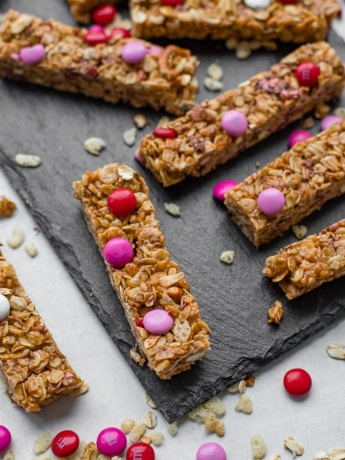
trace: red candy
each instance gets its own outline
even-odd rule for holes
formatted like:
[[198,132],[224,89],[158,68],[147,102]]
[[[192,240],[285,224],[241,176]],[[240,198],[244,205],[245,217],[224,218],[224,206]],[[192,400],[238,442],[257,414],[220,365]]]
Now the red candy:
[[131,37],[131,32],[128,30],[123,28],[117,27],[113,28],[112,28],[110,32],[111,37],[123,38],[127,38]]
[[279,1],[283,4],[291,5],[289,4],[296,4],[298,0],[281,0]]
[[111,23],[113,21],[117,11],[114,5],[108,4],[103,4],[105,5],[101,5],[93,10],[91,15],[92,19],[92,21],[98,24],[106,25]]
[[107,202],[108,208],[112,214],[113,214],[117,217],[122,217],[132,213],[135,210],[137,202],[136,198],[133,192],[126,188],[120,188],[113,191],[108,197]]
[[86,43],[92,46],[102,43],[106,43],[110,38],[105,32],[101,31],[90,31],[85,34],[83,38]]
[[70,430],[65,430],[57,434],[52,441],[51,448],[53,453],[58,457],[66,457],[73,454],[77,450],[79,446],[79,439],[78,435],[74,432]]
[[163,5],[175,7],[184,3],[184,0],[161,0],[161,2]]
[[303,62],[296,68],[295,75],[298,81],[301,86],[313,87],[318,84],[318,78],[320,74],[320,68],[315,64],[311,62]]
[[157,137],[164,138],[162,139],[169,138],[176,138],[177,134],[176,131],[170,128],[166,128],[158,127],[153,131],[153,135]]
[[149,445],[142,442],[137,442],[139,443],[132,444],[128,449],[126,453],[126,460],[154,460],[155,458],[155,454],[153,448]]
[[141,318],[136,318],[136,323],[137,327],[144,327],[143,323],[143,319]]
[[309,373],[304,370],[299,368],[295,368],[290,370],[285,374],[283,383],[286,390],[290,395],[297,396],[302,396],[307,394],[310,390],[312,385],[312,381]]

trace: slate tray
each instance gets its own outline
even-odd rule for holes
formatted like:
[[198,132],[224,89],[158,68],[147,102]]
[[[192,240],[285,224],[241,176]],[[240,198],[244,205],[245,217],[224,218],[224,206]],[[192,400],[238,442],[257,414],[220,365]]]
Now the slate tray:
[[[257,251],[232,222],[223,205],[215,202],[212,196],[212,188],[218,181],[229,178],[239,181],[255,171],[257,160],[263,165],[286,150],[288,134],[301,125],[296,124],[275,135],[203,178],[191,180],[165,190],[133,158],[134,148],[127,147],[122,140],[123,131],[133,126],[133,116],[139,112],[146,114],[151,123],[139,136],[152,130],[162,115],[149,110],[139,110],[123,105],[114,106],[101,101],[15,82],[0,81],[1,120],[0,127],[0,158],[3,169],[41,227],[94,311],[140,381],[169,422],[175,420],[236,381],[261,367],[343,316],[345,301],[344,281],[340,278],[294,301],[287,301],[279,288],[262,275],[265,258],[296,239],[291,231]],[[129,353],[134,341],[121,307],[109,283],[103,262],[85,225],[79,202],[73,198],[72,183],[80,178],[86,168],[91,170],[113,161],[124,162],[138,170],[145,178],[173,259],[180,264],[201,307],[202,316],[212,329],[212,349],[204,360],[189,371],[168,381],[161,381],[149,369],[140,367],[130,359]],[[256,73],[269,67],[293,48],[285,47],[274,53],[258,52],[247,61],[239,61],[220,43],[185,42],[201,60],[197,78],[202,82],[209,64],[216,61],[224,68],[224,89],[232,88]],[[1,2],[0,12],[6,12],[9,7],[73,24],[67,4],[53,0],[45,0],[43,13],[41,0],[13,0]],[[345,196],[332,201],[304,221],[310,235],[344,217]],[[21,169],[14,162],[14,155],[21,152],[42,156],[42,165],[36,169]],[[83,150],[84,139],[95,135],[105,139],[107,147],[98,158],[90,155]],[[280,327],[267,324],[267,310],[277,298],[283,303],[285,313]],[[181,218],[175,218],[165,213],[164,202],[173,202],[181,206]],[[220,253],[229,249],[235,250],[235,261],[230,267],[219,261]],[[345,62],[345,44],[332,32],[329,39]],[[214,97],[201,86],[197,101]],[[345,105],[345,96],[337,105]],[[314,128],[315,134],[319,128],[318,123]]]

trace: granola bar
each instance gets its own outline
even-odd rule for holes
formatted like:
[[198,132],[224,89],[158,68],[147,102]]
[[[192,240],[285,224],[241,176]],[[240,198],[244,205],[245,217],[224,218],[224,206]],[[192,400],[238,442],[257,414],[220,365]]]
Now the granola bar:
[[[147,359],[150,367],[161,379],[167,379],[190,368],[193,363],[203,358],[209,349],[209,329],[206,323],[201,320],[198,305],[195,299],[190,293],[190,289],[184,275],[180,270],[177,264],[170,259],[170,255],[165,246],[165,240],[155,215],[155,210],[148,196],[148,189],[142,177],[128,166],[115,163],[104,166],[93,172],[87,171],[79,182],[74,183],[74,196],[82,202],[86,222],[102,254],[104,247],[109,240],[120,237],[129,241],[134,246],[134,259],[122,268],[115,268],[105,261],[110,280],[120,300],[141,354]],[[117,188],[127,188],[135,194],[137,204],[134,212],[124,217],[114,217],[107,207],[107,197]],[[143,326],[143,316],[154,309],[166,310],[173,319],[173,326],[167,333],[159,335],[150,333]]]
[[301,295],[314,289],[324,283],[328,282],[345,275],[345,219],[344,219],[323,230],[318,234],[311,235],[303,240],[287,246],[279,251],[277,254],[266,259],[266,265],[263,271],[265,275],[272,279],[273,282],[278,282],[288,299],[291,300]]
[[79,23],[84,23],[86,24],[90,22],[91,18],[91,13],[93,9],[105,3],[110,4],[116,3],[116,0],[67,0],[71,6],[71,11],[75,18]]
[[276,41],[300,43],[301,44],[325,39],[330,29],[332,21],[336,18],[341,8],[337,0],[301,0],[294,4],[284,4],[279,1],[272,1],[268,7],[254,9],[246,5],[244,1],[238,0],[182,0],[180,5],[175,7],[167,5],[161,0],[131,0],[131,16],[135,36],[149,38],[153,37],[207,39],[216,39],[229,40],[235,43],[248,42],[257,47],[261,45],[271,48],[276,48]]
[[5,258],[0,251],[0,294],[8,299],[10,306],[10,311],[8,316],[0,322],[0,376],[4,383],[7,392],[13,402],[24,408],[26,412],[38,412],[42,406],[50,403],[64,395],[77,396],[87,391],[88,386],[75,372],[71,367],[66,358],[60,351],[34,305],[25,292],[17,277],[13,267]]
[[[31,82],[65,91],[77,92],[114,103],[119,101],[130,102],[134,107],[150,106],[157,110],[163,107],[169,112],[180,115],[194,105],[194,97],[198,87],[194,73],[198,64],[197,58],[191,55],[189,50],[170,45],[164,48],[137,39],[113,37],[106,43],[90,46],[83,40],[87,30],[72,27],[58,23],[52,20],[44,21],[36,17],[10,10],[5,17],[0,30],[0,77]],[[140,63],[130,64],[120,56],[124,46],[133,42],[141,43],[146,49],[146,55]],[[43,47],[44,57],[34,65],[25,64],[19,55],[23,48],[37,46]]]
[[[225,204],[235,222],[252,242],[257,247],[272,240],[313,212],[319,209],[330,199],[345,193],[345,121],[332,125],[326,130],[316,136],[296,144],[293,148],[246,179],[225,195]],[[260,193],[269,187],[280,191],[285,199],[285,204],[281,211],[273,215],[267,215],[259,209],[258,200]]]
[[[302,117],[323,102],[341,94],[345,80],[344,66],[333,48],[326,41],[302,46],[276,64],[268,71],[261,72],[234,90],[230,90],[209,101],[206,101],[190,110],[186,115],[166,124],[170,131],[175,132],[175,137],[166,139],[150,134],[142,139],[138,153],[144,160],[145,165],[165,187],[182,181],[187,176],[201,176],[234,157],[244,150],[294,121]],[[221,118],[224,113],[234,109],[243,113],[248,121],[248,127],[243,136],[233,138],[222,128]],[[295,75],[296,66],[308,60],[319,66],[321,73],[318,79],[318,83],[315,87],[300,86]]]

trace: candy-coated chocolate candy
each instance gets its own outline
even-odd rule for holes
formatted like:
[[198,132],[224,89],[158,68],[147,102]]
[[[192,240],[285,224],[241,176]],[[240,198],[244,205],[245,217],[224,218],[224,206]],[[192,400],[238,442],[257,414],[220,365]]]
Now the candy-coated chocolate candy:
[[131,36],[131,32],[128,30],[123,28],[117,27],[110,29],[110,33],[111,37],[126,38],[132,37]]
[[97,24],[92,25],[89,29],[89,32],[101,32],[105,33],[105,29],[103,25]]
[[144,164],[145,160],[144,161],[144,157],[143,157],[139,154],[139,150],[137,150],[139,149],[135,150],[134,155],[135,159],[142,164]]
[[145,45],[143,43],[135,41],[131,41],[126,44],[122,49],[121,54],[122,59],[126,62],[130,64],[135,64],[139,63],[143,61],[147,53],[147,49]]
[[157,56],[161,56],[163,52],[164,48],[160,46],[156,45],[151,45],[148,51],[149,54],[152,55]]
[[51,445],[52,452],[58,457],[62,457],[63,458],[73,454],[77,450],[79,446],[79,438],[77,434],[73,431],[69,430],[65,430],[58,433],[53,439]]
[[155,458],[155,454],[153,448],[149,445],[145,443],[141,442],[137,442],[139,443],[132,444],[128,449],[126,453],[126,460],[154,460]]
[[136,318],[136,326],[139,327],[144,327],[143,323],[143,319],[141,318]]
[[298,81],[301,86],[313,87],[318,84],[318,78],[320,74],[320,67],[312,62],[303,62],[296,67],[295,75]]
[[125,449],[127,444],[127,440],[125,435],[120,429],[113,427],[109,427],[102,430],[99,434],[96,442],[98,450],[104,455],[112,457],[113,456],[117,456],[121,454]]
[[45,54],[45,48],[42,44],[38,44],[30,47],[23,47],[19,52],[19,56],[22,62],[28,65],[33,65],[37,64],[44,58]]
[[10,310],[10,305],[9,301],[4,295],[0,294],[0,321],[1,321],[6,318],[9,314]]
[[7,450],[11,443],[11,434],[10,432],[5,426],[1,425],[0,426],[0,452]]
[[226,460],[227,456],[225,451],[223,447],[217,443],[213,442],[207,442],[199,447],[199,448],[196,455],[196,460]]
[[297,130],[293,132],[292,132],[288,140],[288,145],[291,149],[296,143],[305,141],[306,140],[311,137],[312,137],[312,135],[309,131],[303,130]]
[[107,202],[108,208],[112,214],[113,214],[117,217],[122,217],[132,213],[135,210],[137,202],[135,195],[132,191],[126,188],[118,188],[111,193],[108,197]]
[[175,138],[177,135],[176,131],[170,128],[157,127],[153,132],[153,135],[157,137],[164,138],[162,139],[169,138]]
[[248,126],[248,122],[246,116],[242,113],[236,110],[229,110],[223,114],[221,120],[221,124],[224,130],[230,135],[234,137],[242,136],[246,131]]
[[144,328],[150,333],[159,335],[164,334],[172,328],[173,324],[173,319],[167,311],[159,309],[154,309],[149,312],[144,316],[143,321]]
[[299,1],[297,0],[280,0],[281,3],[284,4],[290,5],[291,4],[295,4]]
[[310,374],[306,371],[300,368],[296,368],[290,370],[285,374],[283,383],[286,390],[290,395],[295,396],[301,396],[305,395],[310,391],[312,384],[312,380]]
[[107,262],[111,265],[116,268],[122,268],[128,263],[132,261],[134,256],[134,251],[132,246],[130,242],[123,238],[114,238],[109,240],[104,247],[104,256]]
[[342,118],[335,115],[327,115],[321,122],[321,130],[325,130],[326,129],[333,124],[336,123],[342,122],[343,120]]
[[275,215],[279,213],[283,208],[285,204],[285,199],[284,195],[281,191],[277,189],[272,187],[264,190],[259,194],[258,199],[258,206],[261,212],[269,216]]
[[184,0],[161,0],[161,4],[168,6],[170,6],[174,7],[180,5],[184,3]]
[[85,34],[83,38],[85,42],[89,45],[93,46],[102,43],[106,43],[109,39],[110,37],[104,32],[106,31],[90,31]]
[[91,15],[93,23],[94,22],[97,24],[101,24],[106,25],[111,23],[114,19],[117,12],[116,8],[111,4],[103,4],[94,9]]
[[255,9],[262,9],[267,8],[270,4],[270,0],[244,0],[245,5],[250,8]]
[[215,198],[221,201],[225,201],[225,194],[229,191],[233,189],[238,183],[236,181],[230,180],[223,180],[216,184],[213,189],[213,194]]

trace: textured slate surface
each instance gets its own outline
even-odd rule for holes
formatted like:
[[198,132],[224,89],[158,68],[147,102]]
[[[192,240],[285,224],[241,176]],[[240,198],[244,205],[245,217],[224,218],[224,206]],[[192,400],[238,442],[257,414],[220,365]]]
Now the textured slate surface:
[[[295,124],[244,153],[240,157],[201,179],[191,180],[165,190],[133,159],[134,148],[127,147],[122,140],[123,131],[133,126],[133,116],[139,111],[123,105],[114,106],[101,101],[10,81],[0,81],[1,120],[0,127],[0,155],[1,165],[50,241],[89,303],[136,375],[167,419],[173,421],[240,378],[256,370],[343,316],[345,301],[344,281],[340,279],[294,301],[287,302],[279,288],[261,274],[266,256],[276,253],[279,248],[296,240],[291,232],[259,250],[255,249],[231,221],[223,205],[212,200],[212,188],[218,181],[229,178],[239,181],[256,170],[256,160],[263,165],[285,151],[288,134],[301,125]],[[173,259],[180,264],[200,305],[203,317],[212,329],[212,349],[205,359],[191,370],[168,381],[162,381],[146,368],[138,367],[129,357],[133,339],[119,303],[109,283],[102,260],[84,223],[79,202],[72,197],[72,182],[79,179],[86,169],[92,170],[113,161],[125,162],[140,172],[146,180]],[[246,61],[239,61],[220,44],[188,43],[201,60],[198,76],[201,83],[211,62],[218,61],[225,68],[224,89],[234,87],[259,71],[266,69],[288,52],[288,47],[272,53],[259,52]],[[73,24],[67,4],[53,0],[44,0],[44,12],[41,0],[13,0],[1,2],[0,12],[5,12],[9,7]],[[309,235],[344,217],[345,196],[334,200],[305,220]],[[20,169],[14,162],[14,155],[20,152],[41,155],[43,162],[38,169]],[[98,158],[84,152],[83,143],[86,138],[95,135],[104,138],[108,146]],[[283,302],[285,313],[281,327],[267,325],[267,309],[278,298]],[[173,218],[164,212],[164,202],[175,202],[181,206],[181,218]],[[219,261],[220,252],[232,248],[236,254],[233,265],[227,266]],[[148,110],[139,110],[151,120],[144,133],[151,131],[162,115]],[[345,43],[332,33],[329,39],[345,61]],[[200,102],[214,95],[201,88],[197,98]],[[345,105],[345,96],[337,105]]]

